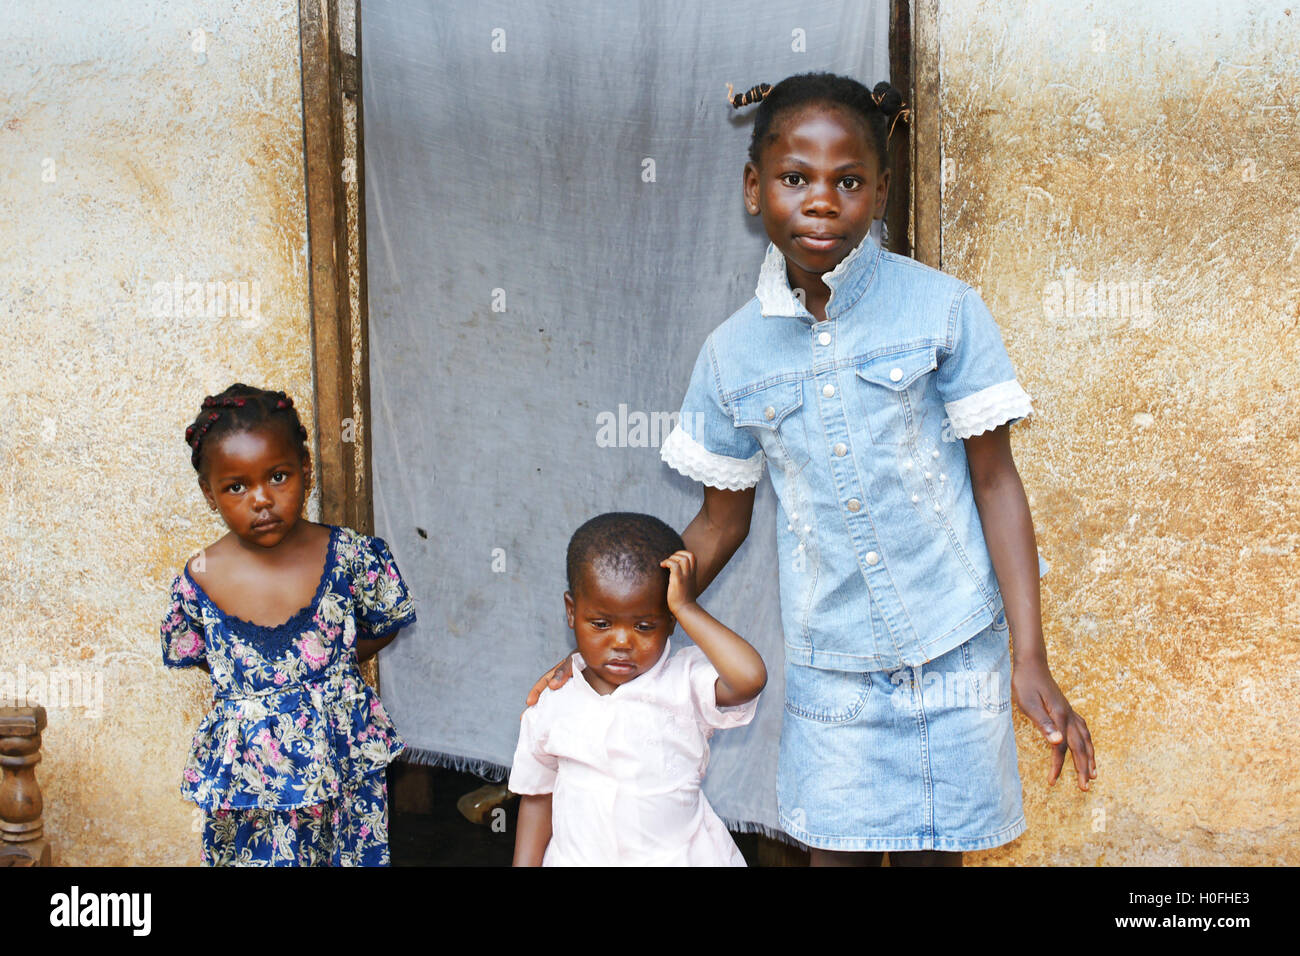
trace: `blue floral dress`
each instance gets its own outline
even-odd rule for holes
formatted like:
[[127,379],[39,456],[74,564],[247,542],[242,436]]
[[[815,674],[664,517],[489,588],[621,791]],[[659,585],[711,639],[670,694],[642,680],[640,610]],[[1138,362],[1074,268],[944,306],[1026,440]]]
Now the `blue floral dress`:
[[416,621],[413,602],[386,542],[345,527],[331,526],[324,572],[312,601],[279,627],[265,627],[222,612],[184,568],[171,585],[171,605],[161,624],[162,661],[171,668],[208,664],[215,693],[214,706],[200,722],[181,782],[181,794],[205,810],[202,857],[206,865],[388,865],[386,766],[406,747],[374,691],[360,676],[355,649],[356,640],[382,638]]

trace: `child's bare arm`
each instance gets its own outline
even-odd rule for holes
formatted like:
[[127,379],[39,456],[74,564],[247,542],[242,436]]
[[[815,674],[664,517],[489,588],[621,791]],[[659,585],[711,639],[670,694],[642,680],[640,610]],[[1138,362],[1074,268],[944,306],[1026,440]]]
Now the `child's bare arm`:
[[544,855],[552,836],[552,794],[521,795],[517,819],[516,840],[512,865],[518,867],[541,866]]
[[743,543],[749,531],[754,504],[755,490],[729,491],[704,485],[703,503],[699,512],[682,533],[682,537],[688,551],[695,555],[696,565],[695,585],[700,593],[712,582]]
[[1049,784],[1054,783],[1062,769],[1067,749],[1073,753],[1079,788],[1088,790],[1088,781],[1097,776],[1094,746],[1083,717],[1074,711],[1050,674],[1042,631],[1038,563],[1032,519],[1023,487],[1011,454],[1008,424],[965,440],[972,489],[1004,604],[1012,638],[1014,667],[1012,686],[1019,708],[1034,721],[1054,747]]
[[740,636],[715,619],[696,602],[695,574],[696,560],[691,551],[678,551],[660,564],[671,572],[668,590],[669,609],[683,629],[704,653],[719,675],[715,685],[716,704],[720,707],[743,704],[758,696],[766,684],[767,674],[763,660],[756,650]]

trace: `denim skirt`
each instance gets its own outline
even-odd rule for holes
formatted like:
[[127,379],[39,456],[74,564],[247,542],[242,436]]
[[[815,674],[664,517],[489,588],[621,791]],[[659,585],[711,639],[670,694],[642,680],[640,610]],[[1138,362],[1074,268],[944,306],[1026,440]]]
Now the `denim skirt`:
[[893,671],[841,672],[785,663],[785,703],[778,769],[779,823],[788,834],[812,848],[843,851],[980,850],[1005,844],[1026,830],[1011,711],[1009,631],[1003,611],[989,628],[930,662]]

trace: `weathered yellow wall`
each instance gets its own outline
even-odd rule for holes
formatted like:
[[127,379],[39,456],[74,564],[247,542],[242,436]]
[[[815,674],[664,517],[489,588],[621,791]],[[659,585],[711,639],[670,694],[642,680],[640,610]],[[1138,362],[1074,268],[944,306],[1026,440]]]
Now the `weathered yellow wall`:
[[[1192,2],[1018,3],[942,0],[940,16],[944,153],[948,171],[943,206],[943,267],[979,287],[997,319],[1038,415],[1014,431],[1014,449],[1033,507],[1042,552],[1053,568],[1043,582],[1047,644],[1056,679],[1092,728],[1100,774],[1088,795],[1076,790],[1072,768],[1048,791],[1048,748],[1022,714],[1016,717],[1029,832],[1005,849],[971,856],[971,863],[1183,864],[1300,864],[1300,784],[1292,766],[1299,738],[1292,716],[1300,687],[1298,544],[1300,276],[1300,4]],[[1105,282],[1102,307],[1089,312],[1086,288]]]
[[[13,683],[54,684],[68,696],[47,703],[50,718],[39,768],[56,864],[178,864],[198,862],[199,836],[177,786],[192,734],[211,697],[206,673],[163,668],[157,633],[168,584],[189,554],[225,533],[197,490],[182,433],[204,397],[237,380],[289,391],[313,434],[297,1],[287,0],[183,0],[176,2],[50,1],[7,5],[0,40],[0,218],[9,240],[0,251],[0,320],[5,332],[0,381],[0,698]],[[244,309],[196,315],[169,305],[155,285],[179,277],[186,282],[244,282]]]

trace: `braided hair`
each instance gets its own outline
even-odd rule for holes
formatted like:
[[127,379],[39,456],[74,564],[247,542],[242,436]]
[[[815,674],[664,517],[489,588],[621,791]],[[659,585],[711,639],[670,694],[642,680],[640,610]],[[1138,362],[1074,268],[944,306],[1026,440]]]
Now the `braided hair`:
[[307,433],[300,420],[291,398],[283,391],[268,391],[236,382],[218,395],[205,397],[199,415],[185,431],[185,439],[191,450],[191,462],[197,472],[203,476],[202,454],[205,443],[228,434],[256,430],[269,425],[281,428],[296,448],[300,461],[306,461],[308,457],[306,445]]
[[799,74],[786,78],[774,86],[760,84],[738,95],[728,83],[728,101],[735,110],[758,102],[749,149],[749,159],[758,165],[763,149],[778,137],[771,127],[779,114],[813,104],[832,104],[844,107],[860,116],[870,133],[869,140],[875,148],[881,171],[888,167],[888,144],[894,125],[900,118],[908,122],[911,111],[905,107],[901,94],[887,82],[881,82],[871,90],[852,78],[825,72]]
[[670,573],[660,566],[660,562],[685,547],[680,535],[660,519],[645,514],[616,512],[603,514],[589,520],[573,534],[567,550],[566,570],[569,591],[576,595],[578,584],[586,570],[610,574],[624,581],[634,580],[661,573],[666,588]]

